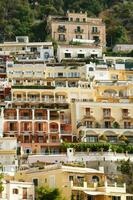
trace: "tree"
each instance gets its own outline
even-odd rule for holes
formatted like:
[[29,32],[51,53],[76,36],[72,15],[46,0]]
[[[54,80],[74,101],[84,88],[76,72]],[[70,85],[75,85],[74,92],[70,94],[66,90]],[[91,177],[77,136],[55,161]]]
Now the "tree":
[[60,192],[57,188],[53,189],[48,188],[41,186],[43,187],[37,188],[36,193],[36,199],[39,200],[63,200],[61,196]]
[[4,190],[3,183],[2,185],[3,174],[0,174],[0,193]]

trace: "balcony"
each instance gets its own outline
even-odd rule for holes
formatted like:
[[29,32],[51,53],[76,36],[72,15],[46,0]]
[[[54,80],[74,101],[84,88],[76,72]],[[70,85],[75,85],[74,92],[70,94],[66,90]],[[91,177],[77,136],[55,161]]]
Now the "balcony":
[[50,132],[51,133],[58,133],[58,129],[52,129],[51,127]]
[[17,118],[17,116],[13,115],[6,115],[4,116],[5,120],[16,120]]
[[45,114],[44,116],[40,115],[39,117],[39,115],[37,116],[36,114],[35,119],[36,120],[47,120],[47,116]]
[[119,129],[120,130],[127,129],[125,130],[132,129],[133,129],[133,125],[131,125],[129,126],[130,125],[125,126],[127,125],[123,126],[122,125],[120,126],[121,125],[116,126],[112,124],[110,126],[106,126],[103,124],[97,124],[93,125],[95,124],[90,125],[90,128],[88,124],[88,126],[84,123],[80,122],[81,123],[77,124],[77,128],[82,130],[83,128],[92,130],[95,129],[99,129],[99,130],[103,129],[107,130],[112,129],[114,129],[114,131]]
[[125,193],[126,195],[126,185],[124,184],[119,185],[116,183],[112,184],[108,184],[107,182],[100,183],[96,182],[95,183],[91,182],[80,181],[80,182],[71,181],[71,188],[74,190],[79,190],[84,191],[82,190],[88,191],[86,190],[91,191],[96,191],[108,193],[115,193],[113,192],[120,193]]
[[50,120],[59,120],[59,113],[55,111],[50,111]]
[[50,103],[54,103],[54,98],[47,98],[43,97],[42,100],[42,102]]
[[34,102],[40,101],[40,98],[39,97],[35,97],[33,98],[29,97],[27,100],[27,101],[31,101],[33,102],[36,101]]
[[100,34],[100,31],[98,30],[92,30],[91,33],[94,34]]
[[21,85],[16,85],[11,87],[13,88],[11,89],[55,89],[55,87],[53,86],[49,86],[35,85],[30,86],[26,85],[27,86]]
[[19,119],[22,120],[32,120],[32,116],[19,116]]
[[68,30],[64,27],[58,27],[58,33],[66,33],[66,30]]
[[71,135],[71,130],[69,131],[61,130],[60,134],[61,133],[63,135]]
[[85,31],[82,29],[75,29],[75,33],[83,33]]

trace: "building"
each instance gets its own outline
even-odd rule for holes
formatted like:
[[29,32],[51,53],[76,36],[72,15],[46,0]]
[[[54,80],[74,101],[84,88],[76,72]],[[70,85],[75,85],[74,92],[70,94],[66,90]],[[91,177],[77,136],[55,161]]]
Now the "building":
[[26,36],[17,36],[15,42],[5,42],[0,44],[0,54],[3,54],[11,56],[17,61],[28,62],[41,62],[39,61],[48,62],[54,60],[54,58],[53,47],[52,42],[29,42],[29,38]]
[[3,181],[3,185],[4,189],[0,195],[0,200],[21,200],[19,199],[28,200],[34,200],[35,198],[34,184],[31,182],[26,182],[10,181]]
[[59,65],[29,64],[11,64],[13,65],[7,63],[7,77],[8,83],[12,86],[11,93],[11,99],[6,101],[6,107],[3,111],[4,125],[3,133],[4,137],[7,136],[16,136],[21,143],[23,147],[23,152],[48,152],[49,147],[54,152],[58,151],[60,145],[62,141],[74,141],[75,136],[72,133],[71,122],[71,118],[70,103],[72,99],[78,97],[78,98],[82,95],[87,98],[90,94],[89,91],[91,91],[90,87],[86,73],[86,66],[78,65],[74,66],[70,65],[66,66]]
[[52,38],[60,43],[68,43],[74,39],[93,40],[95,41],[95,43],[103,47],[107,46],[106,45],[106,36],[105,25],[102,20],[103,19],[97,18],[89,18],[87,17],[87,13],[85,13],[79,12],[81,13],[70,12],[68,11],[66,15],[67,16],[49,16],[48,20]]
[[[30,64],[24,63],[15,64],[7,61],[7,76],[8,84],[12,87],[11,92],[11,99],[6,101],[6,107],[3,111],[3,135],[17,137],[18,141],[21,142],[22,152],[27,153],[47,153],[50,151],[58,153],[61,142],[66,141],[70,142],[75,141],[77,138],[83,141],[92,142],[100,141],[100,137],[105,134],[110,137],[109,142],[113,141],[117,142],[124,133],[132,143],[132,128],[133,124],[132,117],[133,116],[132,109],[133,95],[132,86],[132,70],[126,70],[124,66],[117,63],[109,65],[103,60],[99,60],[99,63],[81,64],[76,63],[72,65],[66,64],[40,64],[34,63]],[[89,139],[85,140],[86,132]],[[121,112],[118,117],[117,112]]]
[[123,184],[120,186],[116,183],[110,182],[107,178],[102,170],[97,170],[89,168],[74,167],[70,166],[53,165],[51,166],[47,166],[46,165],[44,169],[33,168],[28,170],[18,171],[18,172],[15,177],[15,180],[20,180],[18,179],[29,181],[33,181],[36,187],[41,186],[47,186],[51,188],[59,188],[63,196],[64,197],[69,200],[72,198],[75,200],[81,199],[84,200],[104,200],[102,199],[109,200],[116,200],[114,199],[125,200],[130,199],[133,195],[129,194],[126,193],[126,186],[127,185]]
[[75,60],[79,60],[91,57],[102,57],[102,47],[94,45],[94,44],[87,45],[85,44],[72,45],[64,44],[66,45],[61,44],[59,46],[58,44],[57,53],[57,57],[59,62],[61,62],[63,60],[68,60],[72,59]]
[[16,171],[18,167],[17,154],[17,142],[16,138],[8,137],[1,137],[0,140],[0,159],[1,157],[0,162],[0,172],[6,174],[8,174],[12,176]]
[[9,165],[14,163],[15,161],[15,160],[17,153],[17,142],[16,138],[6,137],[3,138],[2,136],[0,139],[0,152],[1,158],[0,163],[4,165],[7,164]]
[[122,52],[120,51],[127,52],[131,52],[133,49],[133,44],[118,44],[114,46],[113,51],[116,52]]
[[133,141],[133,117],[132,119],[133,114],[132,103],[116,103],[118,102],[113,103],[107,101],[107,102],[89,102],[76,101],[76,100],[72,102],[71,110],[72,114],[72,127],[73,133],[77,133],[78,132],[79,137],[82,141],[87,142],[94,143],[102,141],[103,139],[111,143],[117,143],[121,141],[122,136],[125,136],[131,144]]

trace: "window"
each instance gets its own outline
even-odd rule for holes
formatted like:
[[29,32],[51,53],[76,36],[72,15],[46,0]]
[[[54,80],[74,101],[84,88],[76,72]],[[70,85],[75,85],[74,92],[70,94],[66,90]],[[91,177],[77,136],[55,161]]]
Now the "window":
[[111,79],[114,80],[118,80],[118,75],[114,74],[112,74]]
[[100,41],[99,36],[93,36],[93,40],[95,40],[95,43],[99,43]]
[[73,176],[69,176],[69,181],[73,181]]
[[14,188],[13,190],[13,194],[18,194],[19,193],[18,189]]
[[121,200],[121,197],[119,196],[112,196],[112,200]]
[[109,142],[113,143],[117,142],[117,136],[107,136]]
[[23,199],[27,199],[27,188],[23,188]]
[[52,142],[56,142],[56,136],[52,136]]
[[65,58],[71,58],[71,53],[65,53]]
[[97,176],[93,176],[92,179],[93,182],[99,182],[99,177]]
[[79,53],[81,54],[78,54],[78,58],[85,58],[85,55],[83,53]]
[[86,22],[86,18],[83,18],[83,22]]
[[111,128],[111,122],[109,121],[105,121],[104,123],[104,127],[107,128]]
[[36,47],[32,47],[31,50],[31,52],[37,52],[37,48]]
[[71,16],[70,21],[73,21],[73,18]]
[[133,200],[133,196],[128,196],[127,195],[126,200]]
[[94,200],[93,196],[88,195],[87,200]]
[[65,33],[66,29],[64,25],[59,25],[58,30],[58,31],[63,33],[64,31]]
[[78,18],[76,18],[76,21],[79,22],[81,20]]
[[98,27],[92,27],[92,31],[93,33],[97,33],[98,31]]
[[38,179],[33,179],[34,186],[38,186]]
[[82,35],[76,35],[76,39],[82,39]]
[[63,73],[58,73],[58,77],[63,77]]
[[59,41],[65,41],[65,35],[63,34],[59,34]]
[[128,109],[122,109],[122,116],[124,117],[128,117]]
[[93,126],[93,122],[91,121],[86,121],[85,124],[87,128],[92,128]]
[[111,109],[106,108],[108,109],[103,109],[103,117],[110,117],[111,115]]
[[9,130],[10,128],[10,131],[14,131],[14,123],[12,122],[10,122],[9,126],[10,126]]
[[96,136],[86,136],[86,142],[88,142],[93,143],[98,142],[98,137]]
[[131,122],[125,121],[124,124],[124,128],[126,129],[130,129],[131,127]]
[[38,131],[43,131],[43,125],[42,127],[43,124],[42,123],[38,123]]
[[86,115],[89,116],[90,116],[90,108],[85,108]]

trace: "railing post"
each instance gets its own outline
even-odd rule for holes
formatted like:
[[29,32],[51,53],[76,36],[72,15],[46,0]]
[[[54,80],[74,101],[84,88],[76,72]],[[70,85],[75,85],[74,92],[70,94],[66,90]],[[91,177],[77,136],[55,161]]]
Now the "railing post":
[[71,187],[73,187],[73,181],[71,181]]
[[105,181],[105,188],[109,187],[108,186],[107,181]]
[[87,188],[87,182],[84,182],[84,188]]

